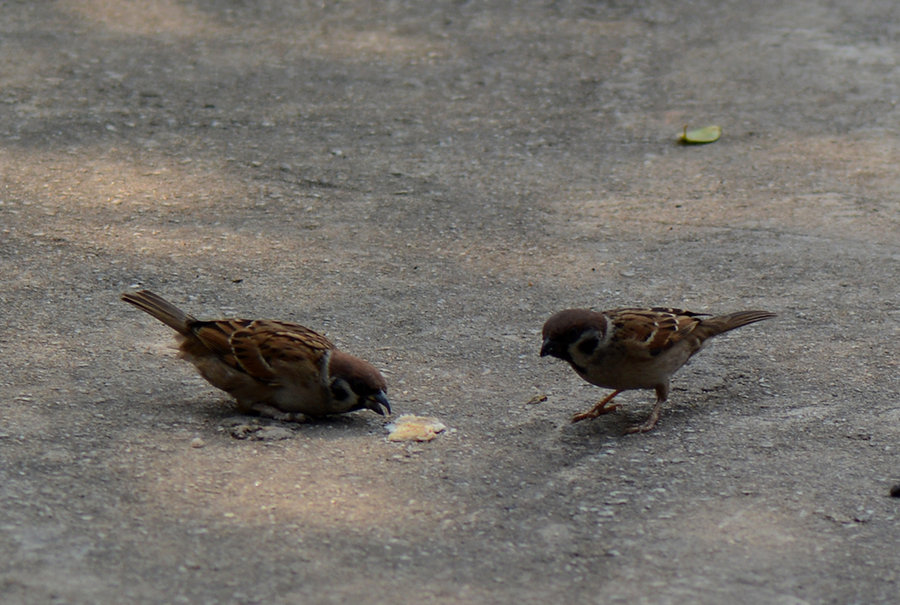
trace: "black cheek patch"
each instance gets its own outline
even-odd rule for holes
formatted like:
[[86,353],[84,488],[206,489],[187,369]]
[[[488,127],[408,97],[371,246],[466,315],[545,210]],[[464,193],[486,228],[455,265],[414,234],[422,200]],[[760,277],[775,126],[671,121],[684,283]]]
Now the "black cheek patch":
[[598,338],[592,337],[581,341],[578,343],[577,348],[581,353],[587,356],[591,355],[596,349],[599,343]]
[[336,400],[341,401],[347,400],[350,396],[349,390],[342,384],[338,382],[334,382],[331,386],[331,391],[333,396]]

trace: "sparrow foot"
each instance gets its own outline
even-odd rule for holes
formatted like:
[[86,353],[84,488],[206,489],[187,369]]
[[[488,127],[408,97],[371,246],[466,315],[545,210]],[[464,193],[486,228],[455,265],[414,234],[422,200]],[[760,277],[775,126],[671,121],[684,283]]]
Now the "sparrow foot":
[[256,403],[249,407],[249,410],[255,412],[261,416],[270,418],[284,422],[292,422],[301,423],[305,422],[309,419],[305,414],[298,412],[283,412],[269,405],[261,403]]
[[654,406],[649,417],[644,423],[626,428],[625,434],[644,433],[650,431],[655,427],[659,419],[662,405],[662,401],[658,401]]
[[596,418],[601,415],[613,412],[620,407],[618,404],[607,405],[613,398],[621,392],[620,390],[616,390],[598,403],[588,411],[574,415],[571,420],[572,423],[578,422],[583,420]]

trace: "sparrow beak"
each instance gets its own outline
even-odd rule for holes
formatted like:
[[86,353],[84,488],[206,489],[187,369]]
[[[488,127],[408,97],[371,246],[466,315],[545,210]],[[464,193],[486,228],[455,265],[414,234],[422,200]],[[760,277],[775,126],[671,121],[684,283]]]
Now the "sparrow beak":
[[545,338],[543,342],[540,352],[540,356],[543,357],[554,354],[553,351],[553,344],[549,338]]
[[369,409],[383,416],[391,414],[391,408],[390,403],[386,395],[383,391],[380,391],[373,396],[369,398],[370,405]]

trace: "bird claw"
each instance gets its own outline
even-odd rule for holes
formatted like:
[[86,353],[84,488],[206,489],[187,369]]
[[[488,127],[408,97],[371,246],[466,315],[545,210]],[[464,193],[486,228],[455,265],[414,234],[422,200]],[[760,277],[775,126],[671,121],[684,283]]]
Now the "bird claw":
[[650,421],[641,424],[628,427],[625,431],[626,434],[644,433],[649,431],[653,429],[656,425],[656,421],[652,422],[648,422]]
[[628,427],[625,432],[627,434],[644,433],[653,429],[656,425],[660,417],[661,406],[662,402],[658,401],[651,412],[650,416],[644,423]]
[[259,403],[250,406],[250,410],[262,416],[285,422],[293,422],[300,423],[304,422],[308,419],[305,414],[298,412],[284,412],[267,404]]
[[622,391],[616,390],[598,403],[592,408],[585,412],[577,414],[571,418],[571,422],[573,423],[588,419],[596,418],[601,415],[615,411],[619,408],[619,404],[610,404],[612,399]]
[[611,404],[613,405],[592,408],[592,409],[585,412],[574,415],[571,419],[572,424],[573,423],[579,422],[584,420],[596,418],[602,415],[613,412],[619,409],[620,405],[618,404]]

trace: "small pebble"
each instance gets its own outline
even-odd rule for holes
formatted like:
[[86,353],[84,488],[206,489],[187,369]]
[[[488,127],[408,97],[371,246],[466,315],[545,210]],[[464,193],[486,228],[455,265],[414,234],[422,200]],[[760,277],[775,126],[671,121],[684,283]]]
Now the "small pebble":
[[249,424],[236,424],[229,427],[229,431],[232,437],[239,439],[247,439],[253,432],[259,428],[258,426],[253,426]]
[[202,448],[206,445],[204,440],[200,437],[196,437],[191,440],[190,445],[193,448]]
[[890,495],[891,497],[900,498],[900,483],[898,483],[891,487],[890,491]]
[[274,441],[290,439],[294,436],[293,431],[279,426],[267,426],[261,427],[250,437],[254,440],[263,441]]

